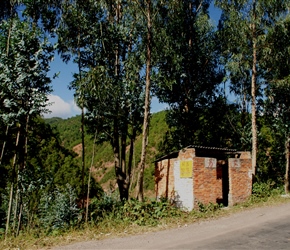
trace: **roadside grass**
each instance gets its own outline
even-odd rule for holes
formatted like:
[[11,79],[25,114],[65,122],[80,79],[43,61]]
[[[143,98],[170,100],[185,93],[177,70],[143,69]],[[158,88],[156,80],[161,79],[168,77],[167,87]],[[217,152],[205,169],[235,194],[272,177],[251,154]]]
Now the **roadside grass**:
[[283,189],[274,189],[270,190],[267,186],[262,187],[260,185],[257,187],[253,186],[253,194],[246,202],[230,207],[223,207],[216,204],[199,204],[198,209],[188,212],[182,211],[172,206],[167,201],[159,202],[148,200],[142,203],[135,200],[131,200],[123,205],[117,206],[109,212],[103,211],[96,217],[92,218],[88,224],[84,224],[63,231],[54,230],[48,235],[45,230],[39,229],[33,230],[29,232],[23,232],[17,237],[8,237],[5,242],[3,235],[0,241],[0,249],[7,250],[17,249],[21,250],[28,249],[49,249],[55,246],[64,245],[81,241],[98,240],[110,238],[121,237],[169,229],[172,228],[181,227],[204,220],[210,220],[215,219],[235,213],[259,207],[268,206],[273,206],[290,202],[290,198],[281,196]]

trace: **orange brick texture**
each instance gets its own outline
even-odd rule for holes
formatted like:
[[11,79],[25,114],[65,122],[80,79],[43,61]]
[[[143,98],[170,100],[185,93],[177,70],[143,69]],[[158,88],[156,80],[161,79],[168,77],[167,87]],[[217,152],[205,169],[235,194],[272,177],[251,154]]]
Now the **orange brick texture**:
[[251,160],[249,157],[248,159],[242,158],[230,158],[229,161],[229,205],[232,206],[238,203],[240,203],[246,201],[250,196],[252,192],[252,173]]
[[165,159],[163,160],[155,163],[155,190],[157,199],[164,198],[171,199],[174,194],[174,161],[177,159]]
[[201,157],[197,157],[193,159],[193,184],[195,208],[198,202],[203,204],[216,203],[218,199],[222,199],[222,179],[217,177],[222,174],[217,172],[221,172],[221,167],[217,167],[217,165],[213,164],[207,167],[205,165],[205,158]]

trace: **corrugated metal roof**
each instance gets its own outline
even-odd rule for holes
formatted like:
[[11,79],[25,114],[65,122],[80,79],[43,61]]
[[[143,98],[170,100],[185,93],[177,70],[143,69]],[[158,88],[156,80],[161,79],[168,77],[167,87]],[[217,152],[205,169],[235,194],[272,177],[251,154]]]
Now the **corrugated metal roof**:
[[[225,153],[239,153],[236,149],[222,148],[215,147],[211,147],[196,145],[190,145],[186,147],[185,146],[185,150],[187,148],[193,148],[203,150],[215,151],[219,151]],[[180,152],[178,151],[174,151],[155,160],[154,162],[157,162],[166,159],[175,158],[174,156]]]
[[155,162],[161,161],[161,160],[165,159],[176,158],[172,156],[177,155],[178,155],[179,151],[175,151],[173,152],[172,152],[159,158],[154,161]]
[[213,150],[221,151],[230,152],[237,152],[237,150],[235,149],[224,148],[212,147],[203,146],[195,145],[191,145],[186,147],[187,148],[194,148],[198,149]]

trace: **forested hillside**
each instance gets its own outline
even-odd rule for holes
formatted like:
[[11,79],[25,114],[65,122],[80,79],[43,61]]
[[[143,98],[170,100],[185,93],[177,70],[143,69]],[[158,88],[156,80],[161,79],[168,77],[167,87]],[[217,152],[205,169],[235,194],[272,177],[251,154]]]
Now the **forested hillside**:
[[[85,159],[86,171],[88,172],[92,164],[93,172],[93,175],[97,182],[103,187],[105,191],[110,192],[115,191],[117,187],[116,184],[113,153],[111,145],[109,143],[105,142],[96,145],[94,158],[92,163],[93,149],[93,135],[86,133],[85,140],[85,144],[86,154]],[[159,149],[168,131],[168,127],[165,121],[166,111],[155,113],[152,116],[150,124],[148,144],[148,157],[146,162],[145,179],[145,189],[147,195],[152,196],[154,189],[154,164],[153,162],[160,153]],[[59,135],[62,144],[67,150],[74,151],[77,155],[77,164],[81,165],[81,152],[82,148],[81,141],[81,115],[66,119],[56,118],[45,119],[45,122],[55,129]],[[135,142],[134,162],[133,167],[131,192],[134,197],[134,188],[136,184],[137,171],[137,165],[140,161],[141,147],[141,135],[138,135]]]

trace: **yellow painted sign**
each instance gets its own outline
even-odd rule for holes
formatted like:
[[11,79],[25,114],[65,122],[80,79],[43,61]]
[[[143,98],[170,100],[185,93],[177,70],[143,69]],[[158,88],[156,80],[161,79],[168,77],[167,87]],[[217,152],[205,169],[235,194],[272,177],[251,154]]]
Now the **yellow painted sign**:
[[180,161],[180,178],[192,178],[193,165],[193,161],[191,160],[187,160],[189,161]]

